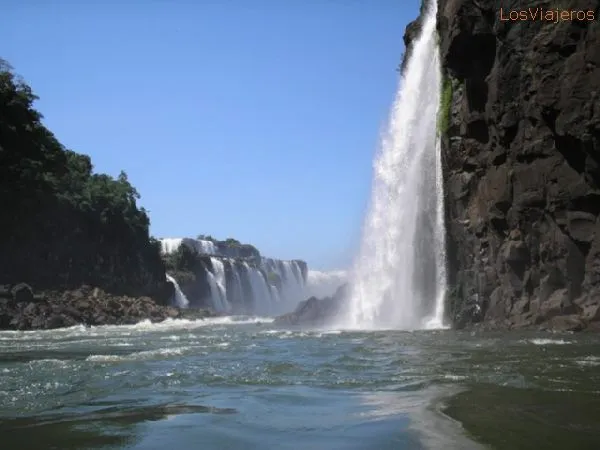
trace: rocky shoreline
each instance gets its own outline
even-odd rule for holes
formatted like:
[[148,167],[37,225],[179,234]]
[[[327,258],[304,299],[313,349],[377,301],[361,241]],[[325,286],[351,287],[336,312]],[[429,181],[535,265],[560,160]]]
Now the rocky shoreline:
[[97,288],[82,285],[79,289],[64,291],[45,291],[34,294],[32,289],[27,284],[21,283],[16,285],[0,288],[0,329],[9,330],[28,330],[53,329],[78,325],[94,326],[134,324],[144,320],[155,322],[178,318],[201,319],[217,315],[211,311],[204,309],[197,309],[186,311],[170,306],[162,306],[149,297],[133,297],[114,295]]

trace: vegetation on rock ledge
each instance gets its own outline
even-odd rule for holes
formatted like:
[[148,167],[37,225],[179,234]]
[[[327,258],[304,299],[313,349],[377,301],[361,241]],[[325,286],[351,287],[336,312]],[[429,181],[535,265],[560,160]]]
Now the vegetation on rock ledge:
[[104,288],[108,291],[131,295],[146,295],[155,294],[163,289],[165,268],[160,256],[160,244],[149,236],[149,219],[145,210],[136,204],[139,195],[123,171],[116,179],[108,175],[91,173],[93,167],[89,156],[66,149],[42,123],[42,115],[32,107],[37,97],[29,86],[15,76],[10,66],[0,58],[0,202],[3,207],[0,223],[3,257],[0,262],[0,283],[12,284],[23,281],[31,284],[37,289],[65,289],[87,284]]
[[449,127],[451,114],[452,98],[453,91],[452,88],[452,83],[450,79],[446,78],[443,83],[437,122],[438,134],[445,134]]
[[175,252],[163,256],[167,272],[177,280],[179,284],[192,283],[196,281],[196,274],[195,274],[199,261],[199,254],[194,250],[182,243]]

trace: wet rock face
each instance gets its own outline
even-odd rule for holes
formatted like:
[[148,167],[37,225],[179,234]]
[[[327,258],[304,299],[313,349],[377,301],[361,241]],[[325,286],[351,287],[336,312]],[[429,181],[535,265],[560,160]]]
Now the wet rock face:
[[[504,327],[537,326],[553,328],[580,329],[600,319],[600,23],[600,0],[531,1],[526,4],[516,0],[439,0],[438,18],[441,58],[445,82],[452,89],[451,102],[447,107],[450,119],[442,137],[446,192],[449,274],[452,293],[450,313],[457,326],[467,326],[475,322]],[[568,11],[592,11],[596,20],[561,20],[556,23],[537,20],[503,21],[512,10],[558,8]],[[418,27],[418,21],[407,27],[408,42]]]

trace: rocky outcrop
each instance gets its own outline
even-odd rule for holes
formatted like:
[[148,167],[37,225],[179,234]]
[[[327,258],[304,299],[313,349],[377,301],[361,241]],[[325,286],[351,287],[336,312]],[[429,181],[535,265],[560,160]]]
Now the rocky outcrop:
[[213,315],[210,311],[198,309],[184,312],[172,307],[159,305],[149,297],[129,297],[112,295],[98,288],[83,286],[76,290],[64,291],[47,291],[35,296],[30,287],[22,283],[10,289],[0,289],[0,329],[28,330],[33,329],[51,329],[82,324],[90,326],[95,325],[111,325],[132,324],[145,320],[159,322],[169,318],[203,318]]
[[327,324],[338,315],[342,308],[348,292],[348,285],[345,284],[337,289],[333,296],[320,299],[312,297],[299,303],[295,310],[292,312],[276,317],[274,323],[277,325],[289,325],[320,326]]
[[[449,307],[455,326],[460,327],[479,322],[498,327],[541,326],[551,328],[579,329],[600,320],[600,21],[600,0],[566,0],[560,3],[560,11],[567,11],[568,20],[505,20],[512,10],[557,8],[546,1],[523,2],[515,0],[439,0],[438,25],[446,101],[440,105],[448,120],[441,127],[445,175],[449,274],[452,291]],[[595,20],[571,20],[571,10],[594,14]],[[407,27],[407,42],[411,42],[419,22]]]

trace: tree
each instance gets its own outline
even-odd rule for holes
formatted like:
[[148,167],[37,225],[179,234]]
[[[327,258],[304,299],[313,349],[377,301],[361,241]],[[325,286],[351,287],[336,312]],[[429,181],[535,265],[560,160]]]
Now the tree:
[[105,174],[94,174],[90,157],[65,148],[41,122],[42,116],[33,106],[37,97],[23,80],[15,76],[11,66],[0,58],[0,202],[3,208],[0,218],[0,234],[2,241],[3,256],[0,260],[0,283],[28,282],[40,288],[49,287],[55,288],[60,284],[91,284],[101,287],[147,294],[152,285],[164,284],[164,265],[161,259],[159,246],[149,235],[149,217],[144,209],[136,205],[140,196],[123,171],[115,178]]

